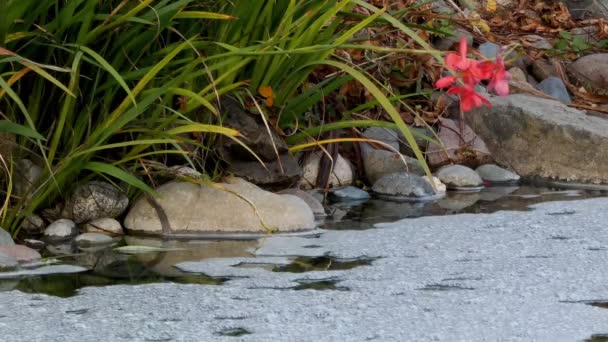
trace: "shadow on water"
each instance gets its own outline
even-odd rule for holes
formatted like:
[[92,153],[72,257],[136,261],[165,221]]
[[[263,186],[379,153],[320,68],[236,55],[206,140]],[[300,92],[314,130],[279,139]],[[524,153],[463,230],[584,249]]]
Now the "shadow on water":
[[228,328],[220,331],[216,333],[215,334],[219,336],[236,337],[252,334],[252,332],[244,328],[238,327],[236,328]]
[[376,258],[369,258],[365,257],[344,259],[326,255],[327,256],[311,257],[297,257],[290,263],[285,265],[279,264],[247,262],[236,265],[234,267],[247,268],[263,268],[270,271],[275,272],[302,273],[316,271],[324,271],[347,270],[362,266],[369,266]]
[[[360,230],[372,228],[374,224],[395,221],[406,218],[413,218],[427,216],[437,216],[467,213],[475,214],[502,211],[531,211],[530,206],[544,202],[578,200],[599,197],[606,197],[608,193],[604,191],[582,190],[560,190],[527,186],[508,186],[506,187],[488,187],[477,193],[468,193],[448,192],[446,197],[435,202],[418,203],[404,202],[393,202],[373,199],[363,203],[336,203],[331,206],[329,212],[330,217],[322,224],[320,228],[336,230]],[[572,211],[547,214],[554,216],[576,214]]]

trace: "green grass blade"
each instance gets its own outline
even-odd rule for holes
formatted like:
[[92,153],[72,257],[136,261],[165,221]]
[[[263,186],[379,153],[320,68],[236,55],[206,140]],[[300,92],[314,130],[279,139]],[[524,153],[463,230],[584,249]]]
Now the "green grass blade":
[[13,122],[8,120],[0,120],[0,132],[7,132],[23,136],[41,140],[45,140],[45,138],[36,131],[29,127],[24,126]]
[[129,185],[149,193],[154,193],[153,189],[133,175],[113,165],[105,163],[91,161],[85,164],[83,168],[97,173],[104,174],[108,175],[124,182]]

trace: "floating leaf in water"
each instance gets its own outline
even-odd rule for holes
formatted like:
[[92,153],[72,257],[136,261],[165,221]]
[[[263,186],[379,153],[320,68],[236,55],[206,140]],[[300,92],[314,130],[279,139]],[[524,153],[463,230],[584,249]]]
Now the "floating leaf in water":
[[179,248],[170,248],[156,247],[146,246],[132,245],[128,245],[130,246],[125,246],[114,248],[114,251],[127,254],[134,254],[153,253],[173,251],[180,251],[185,249]]

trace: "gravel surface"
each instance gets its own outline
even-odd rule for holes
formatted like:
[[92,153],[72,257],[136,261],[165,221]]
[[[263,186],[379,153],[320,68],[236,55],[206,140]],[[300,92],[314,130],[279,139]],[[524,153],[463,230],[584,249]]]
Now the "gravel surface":
[[[27,294],[15,291],[0,293],[0,340],[7,341],[347,341],[581,341],[595,334],[608,333],[608,309],[586,305],[585,301],[608,300],[608,198],[577,201],[544,203],[527,212],[503,212],[408,219],[363,231],[326,231],[311,237],[270,237],[256,253],[260,258],[215,259],[177,264],[179,269],[217,276],[234,276],[231,280],[220,286],[165,284],[84,288],[75,296],[67,299],[38,294]],[[326,253],[339,258],[378,257],[371,265],[347,270],[298,273],[276,273],[261,267],[233,267],[243,263],[286,264],[291,256],[299,253],[318,255]],[[295,285],[318,280],[336,281],[336,290],[293,290]],[[248,333],[240,336],[224,335]]]

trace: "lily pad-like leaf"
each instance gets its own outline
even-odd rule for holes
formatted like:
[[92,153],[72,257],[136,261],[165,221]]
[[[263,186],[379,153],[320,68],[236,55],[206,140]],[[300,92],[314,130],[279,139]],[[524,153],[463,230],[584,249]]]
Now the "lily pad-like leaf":
[[128,246],[123,246],[115,248],[113,250],[121,253],[128,254],[136,254],[155,253],[173,251],[180,251],[185,249],[177,248],[169,248],[155,247],[139,245],[130,245]]

